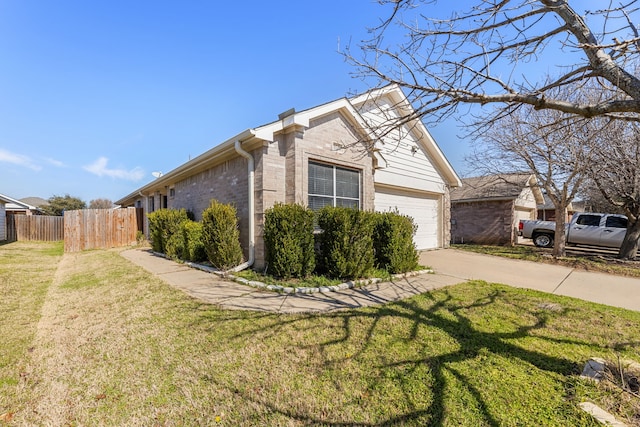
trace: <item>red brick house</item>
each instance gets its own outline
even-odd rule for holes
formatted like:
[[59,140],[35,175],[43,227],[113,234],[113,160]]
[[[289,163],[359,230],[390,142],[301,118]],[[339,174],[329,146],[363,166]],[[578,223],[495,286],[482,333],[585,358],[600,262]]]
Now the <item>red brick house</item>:
[[292,109],[279,115],[275,122],[244,131],[115,202],[123,207],[142,207],[146,213],[162,208],[184,208],[192,212],[198,221],[212,199],[234,204],[238,212],[241,241],[248,263],[262,268],[265,259],[262,229],[264,211],[278,203],[297,203],[316,209],[326,205],[350,206],[365,210],[385,210],[396,209],[415,218],[418,228],[415,240],[419,250],[447,246],[450,240],[449,189],[460,185],[461,181],[421,121],[410,120],[400,129],[379,138],[376,133],[378,123],[411,112],[412,107],[398,86],[388,86],[351,98],[344,98],[299,112]]

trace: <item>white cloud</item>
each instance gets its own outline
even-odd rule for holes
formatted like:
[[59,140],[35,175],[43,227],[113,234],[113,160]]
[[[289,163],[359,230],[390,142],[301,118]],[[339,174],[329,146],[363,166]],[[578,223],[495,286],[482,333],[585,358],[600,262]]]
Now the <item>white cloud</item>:
[[29,157],[24,155],[13,153],[3,149],[0,149],[0,162],[10,163],[13,164],[31,169],[35,171],[38,171],[42,169],[40,166],[33,162],[33,160]]
[[54,166],[59,167],[66,167],[66,165],[61,161],[56,160],[52,158],[44,158],[45,161]]
[[137,167],[129,171],[122,169],[109,169],[107,166],[108,158],[104,157],[99,157],[93,164],[82,167],[87,171],[92,173],[100,177],[105,176],[118,179],[123,179],[133,181],[140,181],[144,176],[144,172],[141,168]]

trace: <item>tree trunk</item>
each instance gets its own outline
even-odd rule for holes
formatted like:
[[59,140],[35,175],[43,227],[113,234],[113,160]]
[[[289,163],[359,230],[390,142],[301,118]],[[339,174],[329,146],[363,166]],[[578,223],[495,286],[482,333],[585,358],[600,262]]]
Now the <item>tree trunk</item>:
[[633,222],[631,218],[629,218],[626,233],[623,241],[619,251],[618,258],[628,260],[634,260],[636,257],[638,249],[638,241],[640,237],[640,219]]
[[556,257],[564,257],[566,254],[566,233],[565,229],[566,219],[566,208],[563,206],[556,206],[555,211],[555,215],[556,217],[555,222],[554,245],[552,256]]

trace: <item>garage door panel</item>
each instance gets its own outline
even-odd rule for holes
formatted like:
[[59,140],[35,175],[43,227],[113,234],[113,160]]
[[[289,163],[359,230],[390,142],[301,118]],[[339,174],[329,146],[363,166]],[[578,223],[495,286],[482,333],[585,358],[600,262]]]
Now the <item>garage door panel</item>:
[[439,246],[439,241],[438,237],[440,233],[439,226],[440,222],[439,217],[439,203],[438,198],[432,196],[417,194],[376,189],[375,198],[375,210],[382,212],[398,210],[402,214],[412,217],[417,225],[417,231],[414,237],[414,241],[418,249],[431,249]]

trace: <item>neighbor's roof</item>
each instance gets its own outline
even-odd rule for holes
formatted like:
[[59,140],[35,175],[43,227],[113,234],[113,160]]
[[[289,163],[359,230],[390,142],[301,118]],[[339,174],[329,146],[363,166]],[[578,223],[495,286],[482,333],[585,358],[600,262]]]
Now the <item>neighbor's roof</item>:
[[[274,141],[274,135],[287,129],[297,128],[308,128],[311,120],[338,111],[344,112],[347,119],[357,126],[370,138],[375,138],[357,108],[367,101],[378,97],[389,96],[404,108],[412,108],[398,85],[389,85],[351,98],[341,98],[303,111],[297,112],[293,109],[279,115],[279,120],[254,128],[248,129],[242,132],[161,176],[119,200],[114,203],[120,205],[127,205],[132,203],[140,196],[159,190],[180,180],[211,167],[212,162],[224,161],[237,154],[234,147],[237,141],[247,146],[265,141]],[[423,124],[419,122],[416,126],[421,126],[423,130],[420,142],[426,151],[430,153],[436,165],[446,182],[453,187],[460,186],[460,179]]]
[[530,187],[532,190],[537,203],[543,202],[543,197],[534,175],[526,173],[514,173],[512,174],[500,174],[462,179],[463,186],[451,190],[451,202],[464,202],[496,200],[504,200],[517,199],[525,188]]
[[20,199],[21,202],[37,207],[48,206],[49,204],[48,200],[44,199],[40,197],[28,197]]

